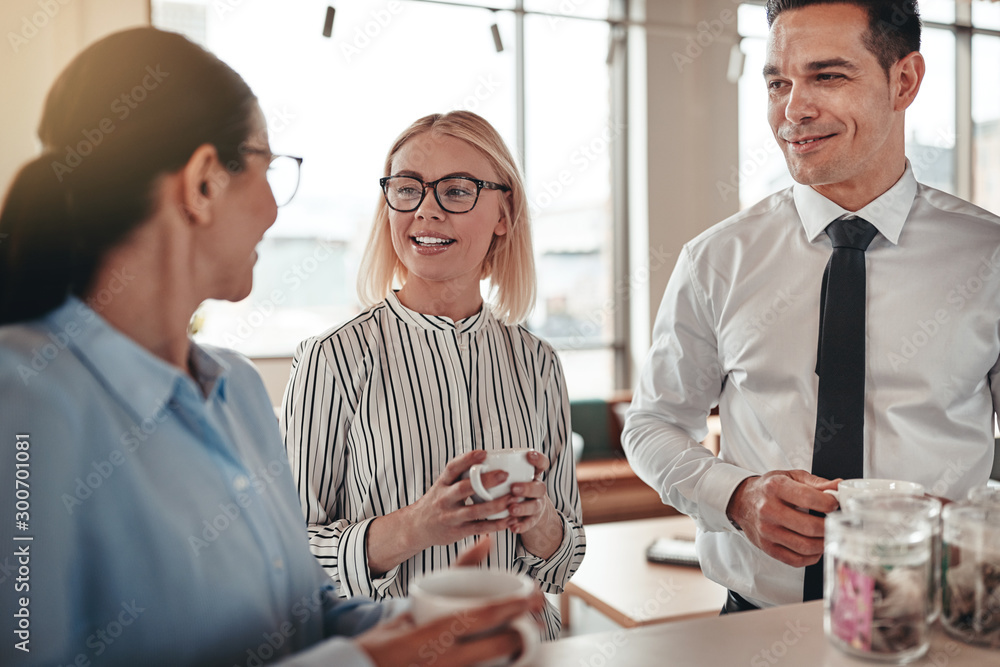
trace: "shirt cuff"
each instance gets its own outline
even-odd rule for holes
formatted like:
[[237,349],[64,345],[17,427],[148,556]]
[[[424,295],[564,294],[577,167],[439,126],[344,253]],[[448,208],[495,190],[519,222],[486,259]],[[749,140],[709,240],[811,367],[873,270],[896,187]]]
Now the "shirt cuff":
[[[517,540],[515,550],[515,560],[521,561],[527,568],[528,573],[539,582],[541,589],[548,593],[561,593],[565,584],[577,568],[572,566],[574,561],[572,557],[574,550],[579,547],[574,539],[575,532],[572,526],[566,518],[560,514],[560,518],[563,525],[563,534],[561,542],[555,551],[548,559],[544,559],[531,553],[525,548],[521,539]],[[585,544],[581,529],[581,543]]]
[[389,587],[394,583],[399,570],[399,564],[379,577],[372,578],[367,559],[367,539],[370,523],[376,519],[373,517],[351,525],[343,530],[338,549],[338,561],[341,583],[344,588],[344,592],[348,597],[361,596],[374,599],[382,598]]
[[757,474],[728,463],[719,462],[710,467],[702,476],[696,487],[698,514],[695,518],[699,529],[708,532],[722,532],[741,533],[740,529],[731,522],[726,513],[729,501],[736,489],[742,481]]

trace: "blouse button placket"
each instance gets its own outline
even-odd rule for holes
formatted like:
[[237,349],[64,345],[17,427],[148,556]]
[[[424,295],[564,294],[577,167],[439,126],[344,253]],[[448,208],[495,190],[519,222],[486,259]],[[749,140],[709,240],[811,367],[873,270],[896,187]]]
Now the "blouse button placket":
[[460,407],[452,413],[458,421],[454,426],[455,432],[459,434],[458,451],[463,452],[471,451],[473,447],[470,419],[471,415],[470,397],[466,389],[466,381],[462,356],[468,351],[467,337],[457,331],[452,331],[450,344],[446,347],[452,352],[452,367],[454,371],[452,378],[452,391],[453,405]]

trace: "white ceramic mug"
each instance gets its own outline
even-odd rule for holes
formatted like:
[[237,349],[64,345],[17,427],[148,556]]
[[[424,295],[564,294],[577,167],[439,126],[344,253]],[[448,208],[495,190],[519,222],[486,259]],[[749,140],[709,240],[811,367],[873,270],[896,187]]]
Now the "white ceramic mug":
[[[534,478],[536,469],[527,459],[527,454],[535,450],[528,448],[491,450],[483,462],[472,466],[463,476],[471,481],[474,493],[472,500],[477,504],[487,502],[501,497],[510,493],[512,485],[516,483],[531,482]],[[502,470],[508,473],[508,478],[502,483],[496,486],[487,488],[483,485],[482,476],[485,472]],[[509,516],[508,509],[486,517],[490,520],[505,518]]]
[[868,479],[856,478],[844,480],[840,483],[837,490],[826,490],[825,492],[830,494],[837,498],[841,507],[845,507],[848,498],[871,495],[894,494],[917,496],[923,496],[926,492],[921,484],[902,480],[882,479]]
[[[408,595],[412,603],[412,613],[416,622],[421,625],[448,615],[456,615],[456,623],[469,623],[460,612],[511,598],[531,596],[535,589],[535,583],[525,575],[492,570],[485,570],[475,567],[454,567],[434,572],[413,581],[409,586]],[[498,667],[503,666],[522,667],[531,663],[540,647],[540,632],[531,616],[527,613],[511,622],[510,626],[520,634],[523,648],[513,664],[507,658],[479,663],[475,667]],[[455,640],[451,637],[451,642],[441,641],[441,646],[448,645]]]

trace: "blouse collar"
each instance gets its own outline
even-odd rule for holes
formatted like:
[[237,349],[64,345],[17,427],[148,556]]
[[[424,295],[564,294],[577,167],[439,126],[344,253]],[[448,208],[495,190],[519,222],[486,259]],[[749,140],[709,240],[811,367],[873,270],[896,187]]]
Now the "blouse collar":
[[398,299],[397,293],[393,291],[386,297],[385,302],[390,313],[397,319],[411,326],[432,331],[454,331],[459,334],[476,333],[492,315],[488,304],[484,302],[479,312],[461,320],[455,321],[445,316],[423,314],[405,307]]

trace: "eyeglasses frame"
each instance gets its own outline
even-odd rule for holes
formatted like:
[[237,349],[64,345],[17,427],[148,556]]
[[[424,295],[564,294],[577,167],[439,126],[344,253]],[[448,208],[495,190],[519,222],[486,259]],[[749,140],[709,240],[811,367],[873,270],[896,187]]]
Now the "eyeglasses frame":
[[[461,175],[451,175],[429,182],[425,182],[416,177],[399,174],[380,178],[379,182],[387,205],[393,210],[400,212],[412,212],[418,209],[426,197],[427,188],[430,187],[434,194],[435,200],[442,210],[455,215],[459,215],[470,212],[475,208],[482,189],[510,192],[511,188],[505,185]],[[460,212],[452,211],[442,203],[436,188],[439,183],[451,179],[459,179],[473,182],[477,187],[476,199],[470,208]],[[421,183],[423,187],[421,197],[411,209],[400,209],[393,206],[389,200],[387,189],[388,181],[394,178],[407,178]]]
[[283,157],[290,158],[297,163],[297,175],[295,187],[288,199],[288,201],[277,205],[280,207],[285,206],[293,200],[301,182],[301,168],[304,158],[285,154],[275,154],[268,150],[253,147],[241,146],[238,151],[242,154],[253,154],[268,157],[268,169],[272,162],[277,158]]

